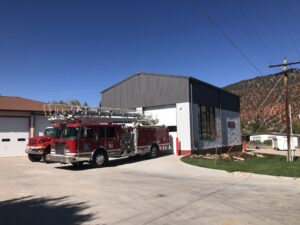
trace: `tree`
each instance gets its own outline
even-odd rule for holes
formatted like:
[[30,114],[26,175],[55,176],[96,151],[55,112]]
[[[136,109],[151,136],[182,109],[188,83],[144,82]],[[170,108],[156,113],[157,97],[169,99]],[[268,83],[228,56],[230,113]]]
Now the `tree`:
[[61,100],[57,101],[57,100],[50,101],[50,104],[54,104],[67,105],[72,105],[81,106],[81,104],[79,100],[75,99],[68,101]]
[[68,102],[70,105],[82,106],[81,105],[80,101],[76,99],[73,99]]
[[56,101],[58,100],[54,100],[52,101],[48,101],[49,104],[66,104],[68,103],[62,100]]
[[250,131],[249,130],[246,126],[246,124],[244,120],[242,118],[241,120],[241,125],[242,135],[249,135]]
[[81,102],[77,99],[72,99],[68,101],[61,100],[57,101],[58,100],[48,101],[49,104],[61,104],[66,105],[81,106],[88,107],[88,104],[85,100],[83,104],[81,104]]
[[296,134],[300,134],[300,124],[297,122],[293,122],[292,126],[293,130],[293,133]]
[[61,100],[57,103],[60,104],[69,104],[66,102]]
[[264,126],[263,125],[259,119],[256,119],[254,123],[252,125],[252,133],[254,134],[260,132],[260,133],[268,131],[266,130],[268,129]]

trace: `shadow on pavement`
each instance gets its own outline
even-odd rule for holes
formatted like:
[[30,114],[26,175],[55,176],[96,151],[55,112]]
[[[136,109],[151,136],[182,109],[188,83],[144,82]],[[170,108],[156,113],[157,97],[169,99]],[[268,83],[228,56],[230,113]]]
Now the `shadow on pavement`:
[[[150,160],[154,160],[156,159],[152,159],[146,156],[137,155],[132,157],[126,158],[122,158],[113,160],[112,162],[111,160],[107,166],[108,167],[114,167],[119,166],[125,164],[137,163],[138,162]],[[161,152],[159,158],[167,156],[172,154],[172,152]]]
[[[108,167],[115,167],[120,166],[126,164],[136,163],[148,160],[154,160],[156,159],[151,159],[145,155],[144,156],[138,155],[135,156],[126,158],[119,158],[108,161],[110,162],[105,166]],[[84,165],[75,167],[71,165],[66,165],[55,167],[58,169],[63,169],[75,171],[79,171],[89,169],[102,169],[100,168],[94,167],[89,164],[90,163],[85,163]],[[166,152],[161,152],[159,158],[162,157],[168,156],[173,154],[173,152],[171,151],[164,151]]]
[[35,198],[32,196],[26,196],[28,197],[17,198],[0,202],[0,224],[6,225],[17,225],[22,224],[39,225],[43,224],[44,225],[78,225],[91,220],[94,219],[94,215],[90,213],[83,213],[82,211],[88,208],[87,204],[84,202],[66,202],[69,197],[51,198]]

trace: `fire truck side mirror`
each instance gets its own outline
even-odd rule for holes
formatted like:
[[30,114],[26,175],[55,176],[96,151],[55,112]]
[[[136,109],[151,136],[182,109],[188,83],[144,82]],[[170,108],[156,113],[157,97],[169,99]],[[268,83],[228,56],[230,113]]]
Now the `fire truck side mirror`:
[[96,132],[94,136],[96,142],[98,142],[98,134]]

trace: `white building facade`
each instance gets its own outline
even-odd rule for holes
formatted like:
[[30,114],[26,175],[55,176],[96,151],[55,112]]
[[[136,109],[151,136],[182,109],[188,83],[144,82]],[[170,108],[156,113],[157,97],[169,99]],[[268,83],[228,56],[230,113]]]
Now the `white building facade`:
[[[240,148],[241,144],[239,97],[224,90],[191,77],[144,73],[140,73],[132,76],[101,92],[101,106],[105,107],[120,108],[127,108],[136,109],[152,116],[158,119],[158,125],[166,125],[169,129],[171,141],[171,146],[175,154],[187,155],[193,152],[198,153],[213,151],[219,151],[231,148]],[[178,144],[175,143],[177,138]]]
[[41,136],[45,128],[52,125],[48,121],[44,114],[43,110],[43,106],[45,103],[28,99],[17,97],[4,96],[0,96],[0,157],[7,157],[22,156],[26,155],[25,150],[27,144],[30,137],[37,136]]

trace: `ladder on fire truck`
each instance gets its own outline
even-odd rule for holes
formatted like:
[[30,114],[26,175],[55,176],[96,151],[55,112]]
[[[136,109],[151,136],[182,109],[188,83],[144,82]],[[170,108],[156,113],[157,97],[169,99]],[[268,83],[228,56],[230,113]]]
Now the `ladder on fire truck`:
[[95,107],[83,106],[60,104],[47,104],[43,106],[45,116],[46,116],[49,122],[54,123],[64,123],[74,121],[90,122],[101,123],[120,123],[124,124],[128,123],[132,123],[135,125],[154,125],[158,123],[158,119],[153,119],[151,114],[147,114],[139,112],[135,110],[129,109],[112,108],[104,107]]

